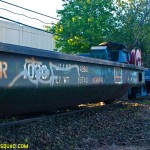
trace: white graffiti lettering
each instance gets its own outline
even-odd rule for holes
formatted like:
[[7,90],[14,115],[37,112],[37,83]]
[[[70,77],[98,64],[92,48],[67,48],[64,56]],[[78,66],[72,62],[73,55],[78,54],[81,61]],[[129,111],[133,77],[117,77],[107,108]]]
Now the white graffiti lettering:
[[[65,71],[63,72],[69,71],[74,68],[76,69],[78,77],[80,76],[79,70],[79,66],[77,65],[62,65],[62,67],[60,67],[56,65],[51,62],[49,62],[49,68],[45,65],[41,64],[43,63],[39,61],[37,61],[33,58],[31,59],[25,59],[24,70],[15,77],[9,85],[9,87],[12,87],[19,78],[23,76],[24,79],[28,79],[29,81],[37,86],[38,86],[39,83],[46,84],[50,84],[48,85],[53,86],[55,82],[55,84],[60,84],[62,79],[62,77],[53,73],[56,71]],[[70,77],[67,76],[63,77],[63,79],[64,84],[70,83],[69,82],[69,78]]]

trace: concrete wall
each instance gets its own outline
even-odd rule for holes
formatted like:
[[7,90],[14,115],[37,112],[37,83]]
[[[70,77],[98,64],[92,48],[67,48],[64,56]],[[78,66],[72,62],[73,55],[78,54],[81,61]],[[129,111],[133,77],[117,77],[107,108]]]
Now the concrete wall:
[[51,50],[55,49],[55,42],[54,42],[52,34],[48,33],[38,30],[28,27],[19,25],[14,23],[9,22],[1,20],[0,21],[0,42],[12,44],[24,46],[36,48],[47,50]]

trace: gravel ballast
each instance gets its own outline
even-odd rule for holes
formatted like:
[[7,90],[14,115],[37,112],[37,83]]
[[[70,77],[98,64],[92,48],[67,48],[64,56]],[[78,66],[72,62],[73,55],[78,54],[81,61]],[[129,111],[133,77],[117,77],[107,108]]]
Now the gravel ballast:
[[9,144],[16,144],[20,143],[29,145],[28,149],[35,150],[33,149],[46,150],[61,150],[72,150],[77,149],[82,150],[91,150],[96,149],[103,150],[108,149],[117,150],[124,149],[128,150],[133,149],[146,150],[150,149],[150,101],[146,100],[140,100],[136,101],[129,101],[117,103],[113,105],[101,106],[95,108],[87,111],[63,116],[56,117],[42,121],[34,122],[19,126],[15,127],[7,128],[0,128],[0,144],[8,143]]

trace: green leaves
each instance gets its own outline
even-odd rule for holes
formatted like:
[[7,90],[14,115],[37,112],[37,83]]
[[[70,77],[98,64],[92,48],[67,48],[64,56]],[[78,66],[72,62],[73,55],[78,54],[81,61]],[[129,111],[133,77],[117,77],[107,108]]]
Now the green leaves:
[[61,18],[57,25],[53,26],[51,30],[58,36],[55,37],[56,41],[56,47],[62,49],[60,50],[67,53],[88,52],[91,46],[93,45],[97,45],[101,42],[103,41],[103,36],[104,32],[108,29],[105,29],[107,25],[107,28],[111,26],[111,24],[108,20],[112,18],[114,16],[108,11],[112,8],[112,4],[111,0],[101,0],[103,1],[95,0],[88,0],[84,1],[74,0],[75,1],[69,0],[69,1],[65,1],[64,8],[64,9],[59,11],[58,13]]
[[144,51],[150,49],[150,46],[147,47],[146,44],[148,40],[149,42],[150,30],[150,0],[129,0],[125,2],[122,0],[116,0],[116,22],[119,22],[120,20],[121,26],[120,30],[114,32],[120,36],[115,36],[114,34],[114,39],[118,41],[119,39],[119,38],[123,40],[123,42],[127,45],[129,49],[131,49],[135,47],[139,47],[140,48]]
[[149,42],[150,40],[150,0],[91,0],[87,0],[83,1],[79,0],[64,0],[64,9],[58,11],[58,14],[61,18],[59,22],[49,30],[55,34],[56,46],[60,50],[67,53],[88,52],[91,46],[97,45],[101,42],[108,41],[112,41],[121,42],[127,45],[130,50],[135,46],[140,48],[145,51],[150,48]]

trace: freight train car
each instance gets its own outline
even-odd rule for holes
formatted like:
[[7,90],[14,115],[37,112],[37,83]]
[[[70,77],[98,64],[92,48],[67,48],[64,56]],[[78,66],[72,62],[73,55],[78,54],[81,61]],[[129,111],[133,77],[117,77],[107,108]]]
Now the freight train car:
[[[109,60],[122,63],[128,64],[136,66],[141,66],[142,64],[142,57],[141,52],[138,48],[134,48],[131,52],[127,51],[127,50],[126,46],[120,43],[112,42],[103,42],[105,43],[100,43],[99,46],[93,47],[91,48],[91,52],[87,54],[79,54],[80,56],[89,57],[100,59]],[[127,94],[126,95],[129,99],[133,99],[137,97],[146,96],[150,91],[150,73],[149,69],[145,68],[145,72],[144,70],[145,76],[145,84],[144,84],[140,86],[135,86],[129,89]]]
[[150,91],[150,68],[147,68],[145,71],[145,79],[146,93],[148,93],[149,95]]
[[[32,48],[2,43],[0,43],[0,116],[7,116],[11,115],[28,113],[37,112],[46,112],[56,108],[84,103],[96,102],[101,101],[109,101],[121,98],[131,87],[140,86],[144,84],[144,68],[140,66],[136,66],[128,64],[113,61],[98,59],[88,57],[72,55]],[[99,46],[100,49],[105,51],[104,47]],[[97,51],[93,51],[94,57]],[[104,54],[103,57],[107,57]],[[115,56],[119,54],[114,54]]]

